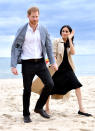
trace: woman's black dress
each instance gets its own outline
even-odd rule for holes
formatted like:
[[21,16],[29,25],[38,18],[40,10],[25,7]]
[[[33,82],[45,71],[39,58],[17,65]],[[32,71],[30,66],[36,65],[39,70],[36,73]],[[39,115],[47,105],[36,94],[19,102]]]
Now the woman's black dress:
[[74,89],[81,87],[82,85],[77,78],[75,74],[72,69],[72,68],[69,63],[67,53],[67,45],[65,42],[64,47],[64,55],[63,60],[60,66],[59,67],[58,71],[56,71],[54,75],[53,74],[52,78],[54,82],[54,87],[51,92],[51,95],[56,94],[64,95],[71,90]]

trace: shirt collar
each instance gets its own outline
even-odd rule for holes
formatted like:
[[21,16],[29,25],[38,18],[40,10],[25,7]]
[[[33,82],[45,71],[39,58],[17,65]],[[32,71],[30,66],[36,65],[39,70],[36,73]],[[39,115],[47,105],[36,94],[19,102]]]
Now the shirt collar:
[[[33,30],[29,24],[28,22],[28,30],[34,31]],[[36,28],[36,30],[39,30],[39,22]]]

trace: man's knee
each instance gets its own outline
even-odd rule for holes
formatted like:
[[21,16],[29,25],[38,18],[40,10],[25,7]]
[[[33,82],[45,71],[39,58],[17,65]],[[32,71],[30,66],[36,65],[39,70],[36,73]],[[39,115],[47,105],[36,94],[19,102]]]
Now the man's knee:
[[50,91],[53,87],[54,85],[54,84],[53,80],[49,81],[47,86]]
[[25,88],[24,90],[23,88],[23,93],[26,95],[31,95],[31,89],[29,89]]

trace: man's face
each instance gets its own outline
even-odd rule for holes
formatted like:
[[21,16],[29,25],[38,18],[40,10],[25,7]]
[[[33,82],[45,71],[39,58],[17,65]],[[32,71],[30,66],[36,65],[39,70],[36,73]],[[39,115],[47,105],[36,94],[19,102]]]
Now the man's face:
[[36,12],[32,12],[30,13],[32,14],[28,15],[29,21],[32,25],[37,25],[39,20],[39,15],[38,11]]

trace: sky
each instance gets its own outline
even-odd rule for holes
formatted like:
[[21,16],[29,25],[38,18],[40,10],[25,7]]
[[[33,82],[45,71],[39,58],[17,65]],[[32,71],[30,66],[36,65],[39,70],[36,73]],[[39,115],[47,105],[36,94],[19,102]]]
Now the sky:
[[11,0],[0,0],[0,57],[10,57],[11,52],[11,48],[16,32],[20,26],[24,25],[27,21],[28,23],[27,14],[27,9],[32,6],[36,6],[39,7],[40,11],[40,14],[39,23],[45,26],[50,34],[52,40],[53,39],[59,37],[61,37],[60,36],[59,32],[61,27],[64,25],[70,25],[75,31],[75,39],[74,43],[75,43],[76,54],[95,54],[95,0],[49,0]]

